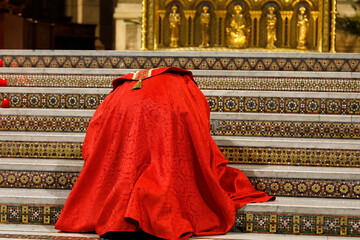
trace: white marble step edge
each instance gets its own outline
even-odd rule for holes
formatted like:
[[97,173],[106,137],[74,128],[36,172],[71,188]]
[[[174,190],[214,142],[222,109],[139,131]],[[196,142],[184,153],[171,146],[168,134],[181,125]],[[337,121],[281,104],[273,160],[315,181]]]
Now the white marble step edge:
[[[239,113],[217,112],[210,112],[210,119],[215,120],[232,120],[275,121],[283,121],[287,122],[292,121],[319,122],[332,122],[355,123],[360,123],[360,115],[334,115],[312,114],[293,114],[271,113]],[[76,109],[43,109],[21,108],[6,108],[0,110],[0,116],[29,116],[68,117],[92,117],[95,111],[91,109],[86,110]]]
[[[15,238],[18,239],[27,239],[26,235],[38,236],[44,236],[47,240],[49,236],[59,237],[78,238],[95,238],[99,235],[92,233],[68,233],[59,231],[55,229],[54,225],[43,225],[21,224],[0,224],[0,234],[19,235],[25,235],[25,237],[26,238]],[[223,235],[203,236],[193,237],[189,239],[210,240],[214,239],[225,240],[350,240],[360,240],[360,237],[354,237],[326,236],[317,236],[313,235],[309,236],[303,235],[296,235],[274,234],[245,233],[230,232]],[[0,238],[0,240],[9,240],[9,238]]]
[[[241,212],[265,212],[284,213],[307,214],[341,215],[342,216],[360,216],[360,200],[342,199],[309,198],[285,197],[278,197],[275,201],[263,203],[251,203],[238,210]],[[63,205],[65,202],[71,190],[35,189],[7,188],[0,188],[0,204],[35,204],[58,205]]]
[[[360,72],[332,72],[310,71],[260,71],[238,70],[190,70],[193,74],[193,76],[198,77],[202,76],[209,77],[207,76],[214,77],[275,77],[273,78],[281,77],[306,78],[313,78],[346,79],[356,79],[360,78]],[[140,70],[141,69],[112,69],[96,68],[98,69],[90,68],[20,68],[4,67],[0,69],[0,78],[2,74],[57,74],[82,75],[114,75],[114,79],[119,76],[125,75],[125,74]]]
[[[294,91],[260,91],[238,90],[201,90],[205,96],[220,96],[227,97],[225,96],[257,97],[281,97],[304,98],[331,98],[338,99],[336,98],[349,99],[360,99],[360,93],[336,92],[316,92]],[[0,92],[7,93],[31,93],[54,94],[109,94],[112,88],[60,88],[38,87],[0,87]]]
[[[343,139],[321,139],[293,138],[271,137],[266,137],[224,136],[212,136],[218,146],[233,146],[256,147],[276,147],[283,148],[281,147],[294,148],[334,149],[349,150],[360,150],[360,145],[359,140]],[[71,133],[43,132],[30,132],[8,131],[0,131],[0,141],[30,141],[28,142],[36,141],[42,142],[46,141],[53,142],[84,142],[85,133]]]
[[359,59],[359,55],[356,53],[330,53],[326,52],[322,53],[314,52],[262,52],[238,50],[232,49],[232,51],[209,51],[205,49],[201,51],[200,50],[196,51],[188,50],[190,51],[178,51],[158,50],[152,51],[130,50],[119,51],[117,50],[13,50],[5,49],[0,51],[0,56],[57,56],[96,57],[117,57],[122,56],[135,57],[139,56],[150,57],[194,57],[192,56],[201,57],[208,57],[212,58],[225,57],[237,57],[262,58],[260,59],[269,58],[302,58],[307,59],[311,58],[328,59]]
[[[294,166],[280,166],[266,165],[244,164],[228,164],[228,166],[241,170],[248,177],[266,178],[267,177],[271,178],[312,179],[324,179],[347,180],[360,181],[360,172],[358,168],[335,167],[316,167]],[[0,158],[0,169],[3,170],[26,171],[44,171],[67,172],[80,172],[83,166],[84,160],[52,159],[18,158]]]

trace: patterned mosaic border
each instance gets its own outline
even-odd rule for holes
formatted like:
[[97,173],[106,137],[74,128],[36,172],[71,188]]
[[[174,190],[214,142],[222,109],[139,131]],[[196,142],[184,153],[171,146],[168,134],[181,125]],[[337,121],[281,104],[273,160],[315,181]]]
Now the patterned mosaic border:
[[[335,216],[317,215],[290,214],[268,213],[257,213],[249,212],[243,213],[238,210],[235,223],[232,231],[238,231],[260,233],[294,234],[315,235],[344,236],[360,236],[360,217]],[[1,223],[45,224],[55,224],[61,212],[62,206],[50,206],[28,205],[1,205]]]
[[[360,180],[318,179],[304,179],[282,178],[266,178],[248,177],[257,190],[264,191],[270,195],[281,196],[308,197],[336,198],[349,199],[360,199]],[[11,188],[53,189],[72,189],[78,177],[79,173],[71,172],[32,171],[0,170],[0,187]]]
[[346,123],[334,123],[312,122],[291,122],[269,121],[254,121],[232,120],[210,120],[210,134],[218,136],[228,135],[233,136],[246,136],[269,137],[282,137],[305,138],[322,138],[345,139],[360,139],[360,124]]
[[[178,56],[165,57],[163,56],[158,57],[154,56],[66,56],[38,55],[29,56],[15,55],[0,55],[0,59],[4,60],[4,66],[9,67],[66,68],[106,68],[143,69],[174,66],[189,69],[214,70],[241,70],[296,71],[323,71],[360,72],[359,59],[348,59],[302,58],[292,58],[270,57],[266,58],[258,57],[208,57]],[[175,51],[172,55],[176,55]]]
[[65,159],[82,160],[82,147],[83,143],[71,142],[73,143],[53,142],[34,142],[12,141],[0,141],[0,157],[7,158],[37,158],[44,159],[42,158],[57,159]]
[[248,164],[271,165],[307,166],[330,167],[360,167],[360,150],[325,149],[287,148],[265,147],[238,147],[218,146],[227,160],[228,159],[230,163],[237,164]]
[[[225,97],[221,96],[207,96],[211,112],[239,112],[262,113],[285,113],[308,114],[322,114],[345,115],[360,115],[360,99],[343,99],[321,98],[304,98],[282,97],[247,97],[229,96]],[[59,94],[37,93],[0,93],[0,99],[6,98],[10,99],[10,108],[50,108],[73,109],[96,109],[106,97],[108,94]]]
[[78,177],[79,173],[71,172],[61,172],[39,171],[27,171],[5,170],[0,170],[0,187],[13,188],[26,188],[49,189],[72,189]]
[[[360,92],[360,86],[357,79],[318,78],[274,77],[229,77],[221,76],[217,77],[209,76],[194,76],[195,79],[200,89],[209,90],[242,90],[265,91],[299,91],[322,92]],[[0,74],[0,78],[7,78],[9,87],[44,87],[71,88],[75,87],[80,88],[112,88],[112,82],[118,75],[98,75],[76,74]]]
[[309,114],[326,114],[349,115],[360,115],[360,99],[344,99],[322,98],[305,98],[283,97],[250,97],[226,96],[228,97],[220,96],[207,96],[207,98],[211,111],[216,112],[241,112],[264,113],[286,113]]
[[101,103],[105,98],[108,94],[54,94],[32,93],[0,93],[0,99],[6,98],[10,100],[10,108],[51,108],[74,109],[96,109]]
[[[237,164],[279,165],[300,166],[337,167],[360,167],[360,150],[323,149],[290,148],[252,147],[218,146],[226,158],[230,163]],[[7,158],[35,158],[66,159],[82,160],[82,143],[72,142],[74,143],[52,142],[34,142],[12,141],[0,141],[0,157]]]
[[52,117],[40,116],[42,117],[34,116],[0,116],[0,131],[6,130],[17,131],[40,131],[63,132],[86,132],[91,118],[89,117]]
[[344,236],[360,236],[360,217],[333,216],[319,215],[288,214],[268,213],[254,213],[250,212],[242,213],[240,209],[237,214],[235,224],[232,231],[238,231],[258,233],[294,234],[313,235]]
[[[294,137],[319,138],[329,138],[360,139],[360,124],[346,123],[334,123],[312,122],[292,122],[270,121],[255,121],[233,120],[210,120],[210,132],[212,135],[221,136],[226,135],[237,136]],[[86,132],[88,126],[90,121],[90,117],[72,117],[20,116],[0,116],[0,130],[23,131],[40,131],[63,132]]]
[[59,217],[63,206],[55,206],[41,205],[43,206],[35,205],[6,205],[0,204],[1,212],[1,223],[13,223],[36,224],[55,224]]

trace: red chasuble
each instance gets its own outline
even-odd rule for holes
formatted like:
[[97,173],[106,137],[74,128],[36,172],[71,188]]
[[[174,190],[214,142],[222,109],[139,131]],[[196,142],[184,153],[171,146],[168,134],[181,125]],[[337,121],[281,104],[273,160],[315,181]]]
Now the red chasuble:
[[101,236],[106,233],[122,231],[131,232],[140,231],[165,239],[187,239],[194,235],[207,235],[226,234],[234,224],[236,210],[248,203],[268,201],[273,198],[255,189],[245,175],[239,170],[226,166],[228,162],[221,153],[210,134],[209,124],[210,110],[206,99],[193,80],[192,73],[182,69],[172,67],[138,71],[114,80],[113,90],[98,108],[92,118],[88,128],[83,147],[84,166],[76,183],[69,196],[56,225],[56,229],[71,232],[95,232]]

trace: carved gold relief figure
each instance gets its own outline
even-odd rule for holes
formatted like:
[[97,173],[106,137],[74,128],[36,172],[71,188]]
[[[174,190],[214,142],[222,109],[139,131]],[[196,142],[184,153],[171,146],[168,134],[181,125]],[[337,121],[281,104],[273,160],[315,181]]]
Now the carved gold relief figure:
[[307,38],[309,26],[309,22],[306,13],[306,8],[302,6],[302,7],[299,8],[298,20],[297,23],[297,48],[301,50],[306,50],[307,48]]
[[239,5],[235,5],[234,8],[235,13],[232,16],[231,20],[230,27],[226,29],[227,39],[227,43],[228,47],[233,48],[246,48],[248,44],[247,36],[248,32],[245,19],[242,13],[242,7]]
[[180,45],[178,45],[179,37],[179,31],[181,20],[180,14],[178,12],[177,14],[178,7],[175,5],[173,5],[171,9],[173,11],[169,14],[170,30],[170,47],[175,48],[176,48]]
[[203,11],[200,17],[201,32],[202,38],[202,42],[200,46],[201,47],[209,47],[210,45],[210,37],[209,33],[210,25],[210,13],[208,12],[209,8],[209,7],[205,5],[202,9]]
[[275,44],[276,40],[277,42],[276,30],[277,18],[275,13],[274,12],[275,8],[271,6],[268,9],[269,12],[268,13],[266,18],[267,30],[267,44],[266,48],[271,49],[277,48],[275,46]]

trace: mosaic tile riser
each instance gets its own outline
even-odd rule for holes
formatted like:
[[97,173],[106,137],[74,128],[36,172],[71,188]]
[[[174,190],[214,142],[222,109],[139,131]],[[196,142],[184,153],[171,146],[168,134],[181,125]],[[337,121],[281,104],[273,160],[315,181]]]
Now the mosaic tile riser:
[[57,142],[34,142],[12,141],[0,141],[0,157],[9,158],[23,158],[56,159],[65,159],[82,160],[82,147],[83,143],[73,142],[69,143]]
[[[292,234],[320,235],[339,236],[360,236],[360,217],[342,216],[312,215],[291,214],[242,212],[238,211],[237,214],[234,226],[232,231],[237,231],[265,233]],[[62,208],[62,206],[48,206],[26,205],[1,205],[1,223],[45,224],[55,224],[58,218]]]
[[187,56],[181,57],[177,56],[167,57],[161,56],[157,57],[153,56],[70,56],[36,55],[32,56],[12,55],[0,55],[0,59],[4,61],[4,67],[25,67],[48,68],[111,68],[134,69],[145,69],[161,67],[168,67],[173,66],[187,69],[216,70],[232,70],[287,71],[325,71],[332,72],[336,71],[347,72],[360,72],[359,59],[336,59],[331,58],[327,59],[317,58],[289,58],[273,57],[263,58],[259,57],[255,58],[243,57],[199,57]]
[[[248,164],[271,165],[307,166],[332,167],[360,167],[360,150],[323,149],[290,148],[244,147],[239,147],[219,146],[226,159],[235,164]],[[7,158],[35,158],[65,159],[82,160],[82,143],[42,142],[3,141],[0,141],[0,157]]]
[[[329,138],[360,139],[360,124],[340,123],[305,122],[289,122],[267,121],[244,121],[222,120],[210,120],[210,134],[217,136],[229,135],[234,136],[249,136],[284,137]],[[34,131],[57,132],[86,132],[88,126],[90,121],[90,117],[49,117],[43,116],[39,117],[27,116],[0,116],[0,130],[4,131],[8,130],[15,131]]]
[[[344,99],[322,98],[304,98],[282,97],[273,97],[269,98],[259,97],[246,97],[230,96],[226,97],[220,96],[207,96],[208,103],[212,112],[238,112],[261,113],[287,113],[310,114],[323,114],[346,115],[360,115],[360,99]],[[54,94],[32,93],[13,93],[0,93],[0,99],[6,98],[10,99],[10,108],[49,108],[72,109],[96,109],[106,97],[106,94]]]
[[[360,92],[360,85],[357,79],[335,78],[326,78],[276,77],[245,77],[205,76],[194,76],[195,79],[200,89],[207,90],[243,90],[266,91],[299,91],[322,92]],[[107,75],[65,74],[0,74],[0,78],[7,78],[9,87],[46,87],[69,88],[75,87],[78,88],[112,88],[112,81],[120,75]]]
[[[281,196],[310,197],[360,199],[360,180],[347,180],[311,179],[274,178],[268,178],[248,177],[257,190],[264,191],[270,195]],[[78,177],[79,173],[67,172],[26,171],[0,170],[0,187],[13,188],[51,189],[72,189]]]

